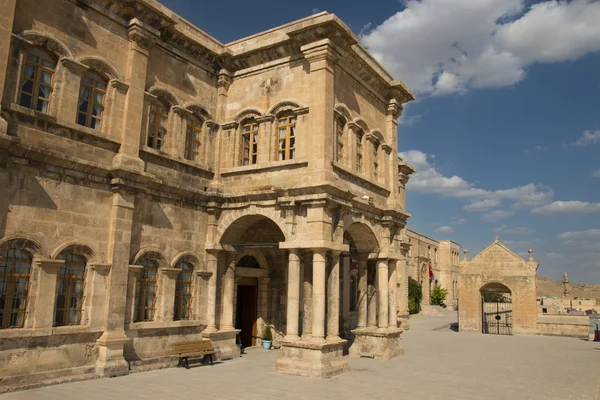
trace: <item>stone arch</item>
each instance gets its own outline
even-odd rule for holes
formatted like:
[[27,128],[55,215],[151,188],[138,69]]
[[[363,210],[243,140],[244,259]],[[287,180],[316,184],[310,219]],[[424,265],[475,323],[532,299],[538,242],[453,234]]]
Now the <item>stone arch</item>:
[[385,139],[383,135],[380,130],[376,129],[372,129],[369,134],[378,141],[380,145],[382,145],[386,144],[385,141]]
[[51,257],[53,259],[57,259],[63,251],[68,250],[72,251],[74,253],[82,256],[86,259],[87,263],[98,263],[102,260],[98,260],[97,253],[94,251],[92,246],[86,243],[79,241],[69,241],[59,246],[52,252]]
[[289,99],[285,99],[278,102],[273,106],[269,109],[268,114],[276,115],[282,112],[287,111],[292,111],[301,108],[303,108],[297,101]]
[[34,258],[46,258],[48,254],[44,247],[36,240],[23,235],[11,235],[13,236],[6,237],[0,240],[0,254],[7,249],[16,249],[25,250],[29,252]]
[[167,101],[171,107],[175,105],[179,105],[180,103],[179,99],[170,89],[163,87],[157,86],[153,86],[146,91],[160,99]]
[[491,280],[489,281],[488,281],[479,288],[480,293],[487,292],[510,293],[512,294],[512,290],[505,282],[501,282],[496,280]]
[[33,45],[40,47],[49,51],[56,55],[60,58],[73,58],[72,52],[69,49],[63,42],[53,36],[49,34],[31,30],[25,30],[18,35]]
[[244,120],[250,118],[254,118],[262,116],[264,114],[260,109],[256,108],[246,108],[237,113],[234,119],[236,122],[240,123]]
[[122,81],[122,76],[116,68],[110,63],[104,59],[100,57],[96,56],[86,56],[79,59],[79,62],[84,65],[91,69],[99,72],[105,75],[110,80],[114,79],[115,80]]
[[345,119],[345,122],[349,122],[352,121],[352,114],[351,112],[346,105],[342,103],[335,104],[334,109],[334,110]]
[[230,244],[230,241],[234,238],[235,234],[234,230],[238,232],[246,230],[261,220],[270,220],[279,230],[283,237],[283,241],[287,241],[288,235],[286,234],[285,221],[273,210],[240,210],[221,217],[223,222],[220,222],[215,239],[215,243],[221,243]]
[[186,251],[179,253],[174,257],[172,259],[170,265],[173,268],[175,268],[177,264],[181,261],[187,262],[193,265],[194,269],[198,270],[203,269],[204,264],[201,259],[196,253],[189,251]]
[[376,253],[380,251],[380,248],[378,240],[374,230],[370,226],[363,222],[355,222],[346,227],[345,232],[349,235],[353,242],[358,253]]
[[236,265],[243,258],[247,256],[253,257],[257,262],[261,270],[268,270],[268,263],[266,258],[263,253],[255,249],[244,249],[244,251],[237,254],[235,259]]
[[370,129],[367,122],[361,117],[359,117],[353,120],[353,122],[357,125],[366,133],[370,132]]
[[157,262],[159,268],[163,268],[169,266],[167,260],[162,251],[156,248],[151,247],[147,247],[139,250],[137,254],[134,256],[132,264],[137,264],[142,258],[147,257]]
[[214,120],[214,119],[210,113],[201,105],[197,103],[191,102],[187,102],[183,107],[196,115],[201,117],[202,118],[206,121],[210,121]]

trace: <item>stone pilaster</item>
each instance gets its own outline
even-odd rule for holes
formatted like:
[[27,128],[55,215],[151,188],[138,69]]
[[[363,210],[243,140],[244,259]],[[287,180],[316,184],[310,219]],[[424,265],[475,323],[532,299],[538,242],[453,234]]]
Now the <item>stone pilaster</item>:
[[115,167],[140,172],[144,170],[144,163],[139,157],[140,142],[145,133],[142,126],[145,95],[145,89],[149,50],[158,36],[158,32],[147,26],[135,18],[130,21],[128,29],[129,39],[129,48],[126,73],[126,83],[130,86],[126,95],[120,151],[114,158],[113,163]]
[[[394,209],[396,208],[399,195],[398,189],[394,186],[397,180],[398,166],[398,158],[396,155],[396,150],[399,149],[398,138],[398,121],[403,109],[402,105],[395,99],[391,99],[387,105],[386,116],[385,135],[387,143],[392,150],[391,155],[387,160],[388,166],[387,173],[388,175],[387,179],[389,183],[390,193],[388,200],[388,207]],[[402,211],[405,211],[405,202],[402,206]]]
[[110,224],[108,250],[108,258],[111,262],[111,267],[108,279],[108,287],[107,306],[105,310],[105,331],[98,341],[99,347],[99,353],[96,364],[96,373],[101,376],[112,376],[126,374],[129,370],[129,366],[123,356],[123,346],[131,340],[125,335],[124,326],[126,313],[129,266],[129,260],[135,196],[122,190],[115,184],[113,188],[113,200],[110,218]]
[[87,70],[87,66],[70,59],[63,58],[59,61],[63,67],[59,69],[61,73],[59,78],[60,82],[60,94],[58,104],[55,110],[55,114],[59,120],[63,120],[72,123],[76,123],[80,88],[82,75]]
[[[7,76],[8,65],[10,58],[10,53],[11,39],[16,3],[17,0],[0,0],[0,9],[3,11],[0,14],[0,114],[2,110],[2,104],[5,103],[4,98],[4,89]],[[0,115],[0,134],[6,134],[7,130],[7,123]]]
[[54,309],[56,297],[57,281],[59,271],[64,264],[64,260],[42,259],[34,260],[38,270],[38,279],[36,287],[36,306],[32,314],[32,327],[35,329],[52,329],[54,320]]
[[222,295],[222,310],[220,322],[219,331],[229,331],[234,329],[234,312],[235,290],[235,269],[236,265],[235,258],[235,253],[226,253],[227,257],[227,261],[226,268],[223,274]]
[[358,262],[358,324],[358,328],[367,328],[368,303],[368,262],[366,257],[362,257]]
[[92,328],[102,327],[105,322],[103,317],[106,301],[108,286],[108,278],[111,266],[110,264],[89,264],[89,270],[91,274],[91,284],[88,312],[88,318],[91,329]]
[[302,334],[302,340],[309,341],[312,337],[312,296],[313,292],[312,279],[313,269],[312,264],[312,260],[308,259],[308,255],[306,255],[304,260],[303,291],[303,311]]
[[299,340],[299,311],[300,289],[300,264],[299,251],[294,249],[289,249],[288,272],[287,303],[287,323],[285,340],[291,341],[295,340]]
[[157,307],[157,318],[154,320],[165,322],[173,321],[174,315],[174,308],[176,284],[177,277],[181,269],[177,268],[160,268],[160,284],[159,286],[161,295],[159,297],[159,303]]

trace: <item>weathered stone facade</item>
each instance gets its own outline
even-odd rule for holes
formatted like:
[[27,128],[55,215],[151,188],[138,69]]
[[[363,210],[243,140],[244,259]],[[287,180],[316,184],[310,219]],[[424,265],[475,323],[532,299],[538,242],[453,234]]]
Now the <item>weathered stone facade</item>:
[[209,338],[223,357],[237,355],[236,334],[241,331],[246,345],[259,344],[265,324],[271,326],[283,354],[277,365],[279,371],[311,376],[328,376],[348,369],[342,356],[344,345],[355,355],[354,343],[384,359],[402,354],[397,314],[406,315],[406,214],[404,188],[412,168],[398,159],[397,121],[404,103],[415,98],[401,82],[393,79],[358,43],[356,36],[336,16],[324,12],[226,45],[217,41],[155,1],[111,2],[100,0],[0,0],[0,108],[0,273],[11,282],[2,289],[5,297],[0,334],[0,378],[6,389],[49,380],[125,374],[131,371],[174,365],[172,343]]
[[[407,235],[410,247],[408,260],[408,275],[422,285],[423,295],[422,304],[429,305],[431,292],[437,285],[448,290],[448,295],[446,299],[446,305],[450,307],[456,307],[458,299],[458,281],[461,244],[448,240],[435,240],[410,229],[407,229]],[[431,266],[433,278],[429,278],[429,266]]]

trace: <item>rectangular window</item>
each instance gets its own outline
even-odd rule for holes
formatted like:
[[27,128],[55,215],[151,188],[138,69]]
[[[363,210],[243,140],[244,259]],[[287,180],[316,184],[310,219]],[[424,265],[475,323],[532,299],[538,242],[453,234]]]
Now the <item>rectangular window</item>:
[[242,125],[242,135],[241,140],[242,144],[241,153],[241,165],[245,166],[248,165],[253,165],[257,163],[258,149],[258,123],[251,121]]
[[141,263],[144,267],[140,273],[140,276],[136,279],[134,313],[134,322],[153,321],[154,317],[155,309],[158,270],[158,266],[153,260],[143,259]]
[[198,162],[199,158],[199,152],[201,141],[202,124],[200,120],[194,118],[194,119],[187,119],[186,134],[185,155],[186,159]]
[[47,113],[49,108],[49,104],[53,83],[53,78],[56,68],[56,60],[52,55],[41,49],[37,48],[29,48],[25,56],[21,78],[21,83],[19,89],[19,105],[42,112]]
[[148,128],[148,141],[147,143],[148,147],[163,151],[164,147],[164,143],[167,132],[168,106],[161,101],[150,103],[149,123]]
[[293,116],[286,116],[280,117],[278,121],[277,156],[277,160],[281,161],[284,160],[294,159],[295,155],[295,128],[296,118]]
[[100,124],[104,107],[103,103],[106,95],[107,81],[97,73],[88,70],[83,77],[81,83],[79,95],[78,113],[77,122],[78,124],[89,127],[96,130],[100,130]]

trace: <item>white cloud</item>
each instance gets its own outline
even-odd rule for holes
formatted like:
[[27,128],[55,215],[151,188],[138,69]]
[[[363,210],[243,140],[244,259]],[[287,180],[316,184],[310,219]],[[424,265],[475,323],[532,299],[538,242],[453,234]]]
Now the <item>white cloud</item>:
[[600,203],[591,203],[579,201],[555,201],[555,202],[531,209],[531,213],[538,214],[552,215],[565,214],[578,214],[600,212]]
[[441,234],[450,235],[454,233],[454,229],[452,227],[448,226],[441,226],[434,229],[435,233]]
[[463,209],[467,211],[486,211],[492,209],[496,207],[500,204],[500,200],[498,199],[485,199],[483,200],[478,200],[464,206]]
[[[432,194],[439,194],[450,197],[465,199],[474,209],[495,203],[499,204],[504,200],[512,202],[512,208],[534,207],[547,203],[552,200],[554,195],[552,191],[532,183],[517,187],[492,191],[476,187],[475,185],[456,175],[449,177],[442,175],[428,160],[428,155],[418,150],[410,150],[405,152],[400,152],[399,155],[402,159],[416,168],[416,172],[410,177],[407,188],[411,191]],[[490,208],[483,208],[478,211],[484,211]]]
[[527,235],[535,233],[535,231],[529,228],[523,227],[509,227],[506,225],[502,225],[501,227],[493,229],[493,232],[498,233],[514,235]]
[[582,136],[578,138],[578,140],[572,143],[570,143],[571,146],[575,146],[584,147],[590,145],[594,145],[600,143],[600,130],[597,130],[593,132],[591,130],[587,130],[583,132]]
[[466,219],[461,217],[452,217],[451,220],[452,220],[452,224],[458,225],[460,224],[464,224],[466,221]]
[[507,218],[515,214],[513,211],[499,210],[495,210],[488,213],[482,215],[481,218],[483,221],[492,222]]
[[591,0],[545,1],[526,8],[526,0],[406,0],[404,9],[369,31],[364,32],[361,36],[361,42],[395,77],[402,80],[417,93],[440,94],[461,93],[471,88],[511,86],[525,78],[527,67],[537,62],[547,63],[573,60],[600,49],[600,3]]
[[593,177],[600,178],[600,169],[597,170],[592,173],[592,175]]
[[591,230],[579,231],[571,231],[562,233],[558,235],[557,234],[557,238],[569,241],[573,241],[577,240],[584,239],[600,238],[600,229],[589,229]]

